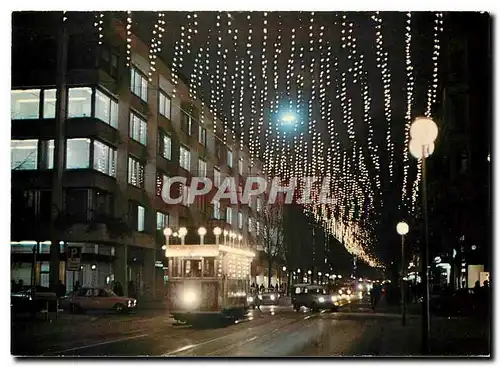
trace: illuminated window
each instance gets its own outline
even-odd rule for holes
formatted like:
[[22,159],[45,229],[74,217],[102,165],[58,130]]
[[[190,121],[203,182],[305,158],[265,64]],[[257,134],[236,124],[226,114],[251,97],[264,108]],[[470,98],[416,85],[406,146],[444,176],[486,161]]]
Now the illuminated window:
[[137,159],[130,156],[129,155],[128,166],[128,183],[134,186],[139,188],[143,188],[144,186],[144,165],[140,163]]
[[92,88],[88,87],[79,87],[77,88],[70,88],[68,94],[68,118],[83,117],[91,117],[91,112]]
[[98,90],[96,90],[95,107],[95,117],[99,119],[113,127],[117,128],[118,114],[118,104],[115,100]]
[[11,119],[39,119],[40,97],[40,89],[34,89],[32,90],[15,90],[11,91]]
[[251,233],[253,228],[251,227],[253,227],[252,218],[249,217],[248,220],[248,232]]
[[168,160],[171,160],[171,156],[172,144],[170,136],[160,130],[158,142],[159,142],[159,152],[162,157]]
[[238,163],[238,171],[240,175],[243,175],[243,159],[244,158],[240,157]]
[[167,227],[168,227],[169,223],[169,215],[158,211],[156,214],[156,229],[158,230],[162,230]]
[[44,90],[43,114],[43,118],[55,118],[56,112],[56,89],[51,89],[49,90]]
[[204,128],[200,123],[199,128],[199,135],[198,140],[201,145],[206,146],[207,140],[207,132],[206,128]]
[[89,168],[90,154],[90,146],[91,140],[86,138],[80,138],[76,139],[68,139],[66,149],[66,169],[84,169]]
[[184,147],[185,146],[180,146],[180,158],[179,163],[182,168],[188,171],[190,170],[190,150]]
[[141,118],[135,113],[131,112],[130,114],[129,137],[145,146],[146,144],[147,126],[146,121]]
[[226,222],[231,225],[232,223],[232,211],[231,207],[227,207],[226,210]]
[[198,173],[200,177],[206,177],[207,175],[207,162],[201,159],[199,159],[198,162]]
[[163,116],[169,119],[171,118],[171,99],[165,92],[161,91],[159,93],[159,113]]
[[36,170],[38,166],[38,140],[11,140],[11,170]]
[[242,212],[238,212],[238,228],[241,229],[243,228],[243,216]]
[[147,80],[137,68],[131,66],[130,84],[130,88],[132,93],[139,97],[139,98],[145,102],[147,102],[148,84]]
[[114,177],[116,177],[116,163],[117,151],[109,146],[99,141],[95,140],[94,143],[94,161],[93,165],[94,169],[107,175]]
[[187,135],[191,135],[192,133],[192,116],[187,113],[183,111],[182,110],[181,119],[181,130],[187,134]]
[[221,175],[219,170],[215,168],[214,169],[214,183],[215,187],[219,187],[221,183]]
[[232,168],[233,160],[233,155],[232,150],[228,149],[227,152],[227,163],[228,167]]
[[213,218],[216,219],[220,219],[220,203],[219,201],[215,201],[213,207]]

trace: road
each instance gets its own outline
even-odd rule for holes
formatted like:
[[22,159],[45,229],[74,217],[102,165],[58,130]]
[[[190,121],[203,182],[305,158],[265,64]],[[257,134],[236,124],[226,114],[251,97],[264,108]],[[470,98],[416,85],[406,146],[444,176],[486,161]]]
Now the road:
[[[146,315],[131,315],[121,319],[114,315],[97,320],[93,326],[75,326],[55,332],[50,338],[45,337],[29,340],[21,338],[21,334],[27,336],[26,332],[14,335],[13,354],[57,356],[153,356],[176,357],[199,356],[258,357],[311,356],[401,355],[418,355],[419,321],[416,316],[409,315],[407,328],[401,329],[399,314],[370,311],[368,304],[356,302],[345,306],[338,313],[326,312],[313,313],[308,310],[294,312],[290,306],[262,306],[262,314],[255,310],[251,311],[247,319],[225,327],[201,329],[174,325],[173,320],[165,313]],[[467,341],[468,349],[463,346],[440,346],[439,354],[487,354],[488,346],[482,333],[474,342],[470,337]],[[450,327],[441,325],[442,331]],[[473,324],[464,327],[478,327]]]

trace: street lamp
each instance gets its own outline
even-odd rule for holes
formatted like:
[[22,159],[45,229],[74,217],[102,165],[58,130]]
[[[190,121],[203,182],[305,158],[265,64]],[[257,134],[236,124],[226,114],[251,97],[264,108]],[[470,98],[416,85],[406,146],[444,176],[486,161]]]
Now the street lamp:
[[187,229],[184,227],[180,227],[178,233],[179,231],[179,236],[181,240],[181,245],[185,245],[185,237],[187,234]]
[[399,222],[396,227],[397,232],[401,237],[401,282],[400,280],[401,287],[401,292],[402,314],[402,324],[405,325],[406,321],[406,314],[405,316],[406,311],[405,296],[404,292],[405,288],[404,281],[405,263],[404,258],[405,260],[404,253],[404,237],[409,231],[409,225],[405,222]]
[[238,235],[239,244],[240,248],[242,245],[242,241],[243,237],[240,233],[240,235]]
[[224,239],[223,244],[226,245],[227,245],[227,237],[229,233],[227,230],[225,230],[223,231]]
[[163,231],[163,233],[166,239],[165,245],[163,249],[165,250],[165,257],[167,254],[167,252],[166,252],[169,245],[169,241],[170,237],[173,233],[172,229],[168,227],[166,227]]
[[203,241],[204,237],[207,233],[207,232],[206,228],[202,227],[201,226],[198,230],[198,234],[200,237],[200,245],[203,245],[204,243]]
[[429,238],[428,221],[427,198],[427,187],[426,183],[427,179],[426,164],[426,159],[434,152],[434,142],[438,135],[438,127],[432,119],[425,117],[415,119],[410,128],[410,132],[411,140],[409,144],[410,153],[416,158],[422,160],[422,200],[424,216],[425,234],[425,244],[421,247],[422,261],[422,281],[424,285],[422,328],[422,342],[423,352],[427,353],[429,349],[430,327],[429,299],[428,268],[428,256]]
[[220,227],[215,227],[213,230],[213,232],[215,236],[216,245],[219,245],[219,236],[221,235],[222,231]]

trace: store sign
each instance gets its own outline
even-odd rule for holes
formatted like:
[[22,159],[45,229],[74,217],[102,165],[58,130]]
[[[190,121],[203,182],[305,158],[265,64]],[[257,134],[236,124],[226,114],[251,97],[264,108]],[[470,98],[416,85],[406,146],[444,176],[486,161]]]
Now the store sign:
[[80,269],[81,260],[82,248],[78,246],[68,246],[67,249],[67,254],[66,267],[67,271],[79,271]]

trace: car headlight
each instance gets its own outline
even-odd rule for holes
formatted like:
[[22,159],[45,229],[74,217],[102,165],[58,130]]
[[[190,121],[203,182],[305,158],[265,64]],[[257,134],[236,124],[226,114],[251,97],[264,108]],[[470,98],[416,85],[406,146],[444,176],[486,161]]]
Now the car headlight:
[[325,301],[324,297],[319,297],[318,300],[320,303],[326,302]]
[[261,300],[262,300],[262,296],[260,295],[258,295],[258,299]]
[[343,291],[340,289],[338,293],[341,295],[343,294]]
[[349,289],[347,291],[348,296],[349,295],[353,292]]
[[128,302],[128,307],[131,307],[132,306],[132,302],[130,299]]
[[270,298],[273,302],[275,300],[275,296],[274,295],[270,295]]
[[363,290],[363,285],[361,284],[358,285],[358,290]]
[[332,302],[336,302],[337,301],[337,297],[336,296],[332,296],[331,299]]
[[196,302],[198,297],[197,296],[195,292],[191,291],[186,291],[183,295],[183,301],[186,306],[191,306]]
[[247,298],[248,303],[249,302],[253,302],[254,300],[254,298],[250,296],[250,297]]

